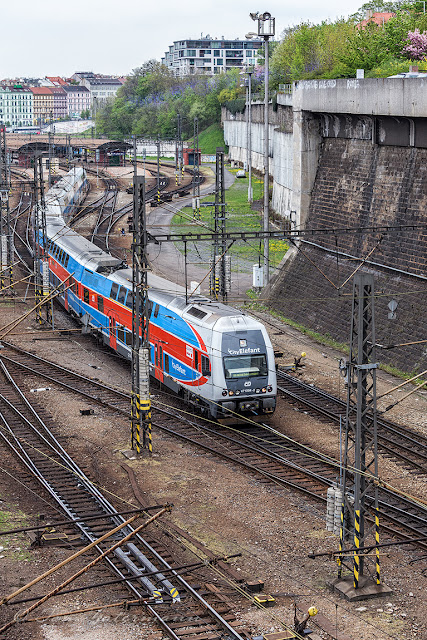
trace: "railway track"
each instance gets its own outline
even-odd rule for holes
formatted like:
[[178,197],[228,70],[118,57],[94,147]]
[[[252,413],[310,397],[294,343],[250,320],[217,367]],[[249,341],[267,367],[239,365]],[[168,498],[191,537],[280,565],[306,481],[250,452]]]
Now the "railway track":
[[[398,425],[383,418],[379,415],[377,419],[378,437],[378,446],[383,454],[400,462],[407,468],[423,474],[427,473],[427,437],[406,427]],[[277,373],[278,377],[278,389],[290,403],[308,410],[310,414],[318,416],[335,424],[340,424],[340,419],[344,420],[346,415],[346,402],[279,369]]]
[[[268,426],[251,424],[239,429],[213,424],[184,415],[173,409],[167,410],[153,403],[153,426],[173,437],[177,437],[186,442],[241,466],[260,477],[263,482],[284,486],[302,493],[323,505],[326,501],[326,490],[339,476],[339,463],[328,456],[320,454],[309,447],[295,442]],[[75,373],[65,368],[28,353],[4,342],[5,347],[0,353],[0,357],[8,366],[20,371],[20,375],[40,376],[51,383],[59,385],[89,400],[129,417],[130,394],[113,388]],[[427,534],[427,506],[387,489],[380,488],[380,516],[382,531],[401,539],[418,538]],[[421,548],[427,548],[427,544],[420,543]]]
[[[83,540],[87,543],[98,541],[101,536],[125,521],[70,457],[55,436],[43,412],[30,403],[15,381],[8,364],[3,359],[0,365],[0,439],[42,486],[52,499],[70,519],[82,519],[76,525]],[[226,638],[230,640],[239,640],[250,637],[244,629],[238,632],[235,619],[228,609],[226,618],[217,609],[214,595],[210,604],[204,594],[192,587],[189,582],[168,563],[129,523],[124,528],[116,533],[111,541],[97,542],[94,548],[98,554],[103,554],[112,544],[123,540],[123,544],[103,559],[114,574],[161,627],[167,635],[175,640],[209,638]],[[125,537],[133,532],[133,536],[127,541]]]

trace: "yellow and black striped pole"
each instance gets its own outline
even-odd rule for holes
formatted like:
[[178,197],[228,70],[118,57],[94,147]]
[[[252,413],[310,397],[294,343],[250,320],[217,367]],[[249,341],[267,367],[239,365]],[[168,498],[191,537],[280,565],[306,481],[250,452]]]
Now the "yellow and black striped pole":
[[360,510],[355,510],[354,533],[354,545],[355,549],[354,553],[353,574],[353,583],[354,589],[358,589],[359,584],[360,570],[360,556],[359,552],[360,544]]
[[344,516],[345,506],[343,501],[341,511],[341,518],[339,538],[339,550],[340,554],[337,557],[337,562],[339,569],[338,573],[338,577],[341,577],[342,571],[342,566],[343,558],[342,554],[344,543]]
[[138,393],[136,396],[136,412],[135,419],[136,417],[135,424],[135,441],[136,451],[139,456],[141,449],[141,444],[140,421],[141,410],[140,401],[140,397]]
[[376,551],[376,582],[378,585],[381,584],[380,575],[380,554],[378,546],[380,541],[379,530],[379,509],[377,506],[375,516],[375,529]]
[[[147,446],[147,439],[148,441],[148,448],[150,455],[152,452],[152,437],[151,414],[151,402],[149,398],[147,399],[141,400],[141,409],[143,421],[143,442],[145,449]],[[138,447],[137,450],[138,453]]]

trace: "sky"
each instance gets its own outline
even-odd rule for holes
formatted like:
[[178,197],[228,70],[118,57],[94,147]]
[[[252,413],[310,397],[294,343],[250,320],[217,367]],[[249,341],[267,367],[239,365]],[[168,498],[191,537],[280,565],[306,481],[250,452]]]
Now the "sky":
[[284,28],[305,21],[315,22],[350,15],[358,10],[365,0],[330,0],[326,4],[313,0],[301,0],[288,3],[277,0],[270,0],[264,4],[239,0],[207,0],[197,3],[193,0],[163,0],[157,3],[153,0],[71,0],[60,2],[56,0],[19,0],[19,2],[6,2],[1,11],[2,34],[0,41],[0,78],[59,76],[69,77],[76,71],[91,71],[104,74],[125,75],[151,58],[160,59],[173,41],[209,35],[214,37],[230,39],[243,38],[250,31],[256,31],[256,24],[249,18],[249,11],[270,12],[276,19],[276,35],[280,36]]

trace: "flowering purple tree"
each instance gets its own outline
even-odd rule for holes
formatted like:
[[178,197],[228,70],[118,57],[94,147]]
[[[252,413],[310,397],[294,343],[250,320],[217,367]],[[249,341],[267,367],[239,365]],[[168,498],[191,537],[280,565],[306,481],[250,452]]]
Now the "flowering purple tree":
[[422,34],[417,28],[412,32],[408,32],[407,40],[408,44],[404,48],[402,52],[407,55],[411,59],[420,60],[424,58],[427,54],[427,33],[425,30]]

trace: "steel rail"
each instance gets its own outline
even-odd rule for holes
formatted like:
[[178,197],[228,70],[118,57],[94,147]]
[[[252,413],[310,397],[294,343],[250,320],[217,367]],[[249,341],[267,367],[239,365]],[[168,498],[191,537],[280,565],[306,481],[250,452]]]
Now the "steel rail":
[[[405,427],[400,427],[378,416],[377,420],[378,428],[378,446],[385,452],[403,461],[409,466],[413,467],[427,474],[427,438]],[[277,373],[279,378],[285,381],[288,387],[278,384],[278,389],[290,399],[307,407],[317,414],[325,417],[334,423],[339,423],[341,418],[345,418],[346,410],[346,403],[339,398],[317,387],[309,385],[279,369]],[[322,406],[318,400],[323,400],[331,406]]]
[[[117,522],[124,521],[122,516],[118,516],[114,509],[93,485],[56,440],[45,423],[30,405],[11,377],[4,364],[2,362],[3,371],[16,392],[21,396],[28,409],[40,424],[46,429],[47,437],[32,425],[28,425],[40,437],[45,445],[50,447],[53,452],[61,456],[61,464],[78,474],[78,483],[85,486],[88,481],[90,490],[97,499],[101,497],[100,503],[103,508],[109,507],[109,511],[105,513],[105,518]],[[181,639],[162,617],[150,602],[145,602],[146,594],[151,595],[156,589],[155,585],[146,578],[139,576],[141,569],[130,560],[128,556],[118,549],[116,555],[125,565],[126,571],[132,575],[127,576],[108,557],[106,559],[110,567],[122,580],[130,591],[137,597],[170,637],[179,640]],[[0,414],[3,422],[7,427],[10,437],[6,437],[4,430],[0,428],[0,436],[8,445],[15,454],[35,476],[70,518],[74,516],[75,512],[58,494],[28,454],[19,436],[14,433],[5,416]],[[160,561],[163,568],[170,572],[175,582],[179,584],[211,617],[222,629],[226,631],[230,639],[243,640],[240,634],[199,594],[171,567],[152,546],[136,534],[135,541],[144,543],[145,550],[150,550],[154,557]],[[151,575],[155,575],[157,583],[163,586],[172,597],[175,589],[172,584],[162,573],[162,569],[156,567],[147,559],[143,562],[141,557],[143,553],[130,541],[127,545],[128,550]],[[22,412],[15,408],[9,400],[0,394],[0,399],[12,410],[16,412],[22,422],[29,422]],[[87,526],[75,523],[85,537],[93,542],[93,536]],[[145,588],[144,594],[133,585],[135,575]],[[97,551],[102,552],[102,548],[96,545]],[[131,532],[132,528],[128,525],[127,529]]]
[[[260,473],[274,482],[279,482],[313,497],[325,501],[325,496],[314,492],[292,479],[284,479],[277,473],[248,462],[238,458],[230,452],[221,451],[220,440],[227,442],[227,446],[236,445],[236,431],[233,437],[228,436],[224,438],[219,426],[214,429],[198,423],[197,424],[186,418],[178,418],[181,422],[208,435],[212,443],[217,441],[217,446],[207,445],[198,439],[176,429],[172,429],[156,420],[154,424],[163,431],[227,459],[231,462],[240,464],[254,472]],[[39,371],[35,372],[42,377],[67,388],[75,393],[79,393],[76,382],[78,381],[96,388],[98,393],[111,394],[125,404],[118,406],[94,394],[84,389],[83,393],[86,398],[127,416],[129,415],[129,409],[126,405],[130,402],[130,394],[120,391],[96,381],[89,380],[77,373],[76,378],[69,370],[54,364],[53,368],[59,374],[70,376],[76,381],[73,385],[69,382],[58,381],[52,376],[48,376],[44,373]],[[408,511],[418,510],[412,519],[417,522],[419,526],[423,527],[425,522],[425,509],[417,503],[390,492],[385,495],[396,504],[390,504],[390,513],[388,513],[388,500],[382,499],[382,515],[390,519],[394,526],[400,527],[400,531],[382,525],[383,529],[387,529],[391,535],[400,535],[405,538],[409,537],[402,530],[402,526],[414,533],[419,533],[420,528],[411,528],[410,522],[402,522],[402,517],[408,519]],[[329,486],[333,480],[332,475],[338,476],[339,462],[322,460],[317,457],[314,463],[318,466],[321,462],[329,467],[329,473],[322,477],[322,472],[311,471],[311,481],[321,482],[321,486]],[[247,450],[251,455],[257,453],[264,456],[268,446],[258,438],[252,448]],[[268,449],[270,463],[282,465],[287,464],[282,453],[278,454]],[[156,411],[166,416],[177,424],[177,413],[153,406]],[[35,371],[27,365],[16,362],[18,367],[24,367],[34,375]],[[35,361],[49,366],[49,362],[35,355]],[[306,455],[307,447],[299,445],[300,451]],[[27,354],[24,350],[16,348],[18,353]],[[250,434],[241,434],[248,439]],[[266,440],[265,431],[262,437]],[[304,468],[299,464],[302,473]],[[0,357],[4,357],[1,351]],[[291,445],[296,447],[297,443]],[[312,452],[311,457],[316,453]]]

